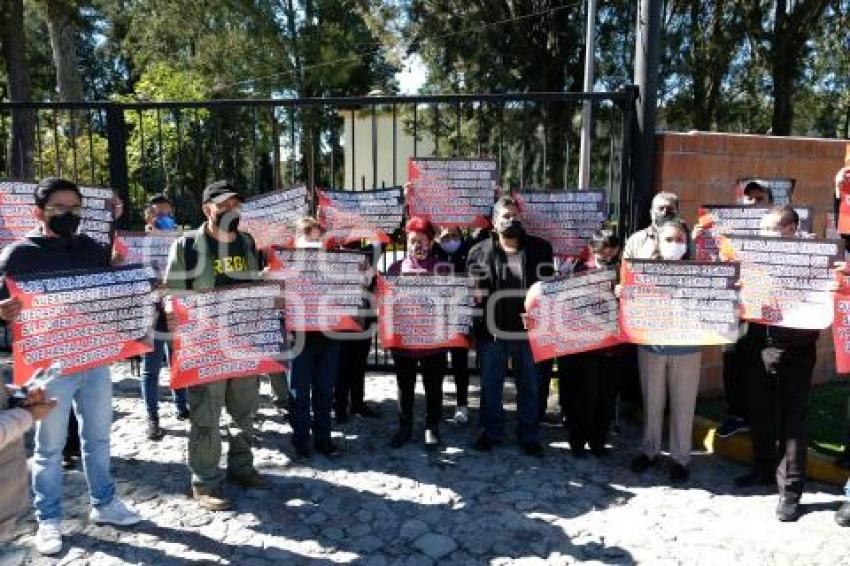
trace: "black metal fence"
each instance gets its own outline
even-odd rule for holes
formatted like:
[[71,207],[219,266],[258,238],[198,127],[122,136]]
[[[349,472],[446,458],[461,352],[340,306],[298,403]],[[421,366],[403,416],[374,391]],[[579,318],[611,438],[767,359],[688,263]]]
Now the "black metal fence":
[[[82,184],[112,186],[124,200],[126,212],[119,224],[123,228],[141,228],[144,203],[153,194],[166,192],[175,203],[178,223],[193,226],[201,223],[200,194],[206,183],[215,178],[230,178],[251,195],[298,184],[313,188],[360,190],[402,184],[406,179],[408,157],[490,157],[497,160],[504,190],[577,188],[581,113],[585,101],[593,106],[591,170],[591,187],[607,190],[611,218],[622,235],[633,232],[638,215],[632,186],[632,127],[636,90],[632,87],[614,93],[539,93],[472,95],[384,96],[266,100],[219,100],[182,102],[0,103],[0,174],[8,178],[29,179],[58,174]],[[374,366],[385,366],[377,356]]]

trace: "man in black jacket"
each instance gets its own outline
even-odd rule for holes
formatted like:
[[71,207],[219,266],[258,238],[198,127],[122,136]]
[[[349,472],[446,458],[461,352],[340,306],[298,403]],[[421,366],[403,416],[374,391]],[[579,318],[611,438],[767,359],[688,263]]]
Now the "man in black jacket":
[[544,451],[539,441],[539,417],[538,413],[540,374],[534,362],[524,324],[524,302],[527,289],[537,281],[554,275],[552,246],[544,240],[527,234],[522,227],[518,203],[510,197],[502,197],[495,203],[493,217],[494,233],[492,237],[475,245],[470,251],[467,263],[467,270],[477,289],[477,299],[484,315],[476,321],[475,336],[481,371],[481,400],[480,423],[483,430],[475,445],[477,450],[488,451],[502,440],[504,425],[503,391],[509,358],[514,373],[517,393],[518,439],[523,452],[541,458]]
[[[68,374],[51,382],[48,393],[57,400],[58,407],[36,425],[32,471],[32,484],[38,529],[34,539],[36,549],[43,555],[58,554],[62,548],[62,514],[63,480],[61,465],[62,450],[66,443],[69,415],[73,410],[80,424],[83,467],[89,489],[91,506],[90,518],[94,523],[127,526],[141,522],[141,516],[116,496],[115,483],[111,475],[109,445],[112,420],[112,388],[109,365],[102,365]],[[88,269],[108,268],[111,264],[111,250],[85,234],[78,234],[82,211],[82,194],[76,184],[65,179],[48,178],[41,181],[35,191],[35,215],[39,222],[38,227],[24,237],[4,249],[0,257],[0,276],[13,278],[38,273],[55,275]],[[0,294],[0,318],[10,324],[20,316],[21,302],[19,298],[10,298],[4,279]]]
[[[808,399],[816,357],[816,345],[819,335],[819,330],[806,330],[750,323],[745,356],[750,391],[749,407],[754,458],[752,471],[734,480],[738,487],[772,484],[774,474],[780,497],[775,516],[781,521],[796,521],[800,515],[800,500],[804,487],[807,449],[807,431],[806,416]],[[792,238],[797,234],[799,218],[791,206],[779,206],[771,209],[761,221],[762,234]]]

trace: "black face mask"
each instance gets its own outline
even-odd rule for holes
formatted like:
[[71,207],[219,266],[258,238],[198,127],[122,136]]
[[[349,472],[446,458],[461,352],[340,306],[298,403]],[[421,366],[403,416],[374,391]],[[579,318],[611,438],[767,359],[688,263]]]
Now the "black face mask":
[[500,222],[498,229],[499,233],[507,238],[514,239],[519,237],[525,232],[521,221],[515,217],[509,220]]
[[240,214],[232,211],[223,211],[215,215],[215,223],[218,228],[226,232],[234,233],[237,231],[240,220]]
[[61,238],[68,239],[72,237],[77,231],[81,221],[80,217],[69,212],[63,214],[50,216],[47,220],[47,228]]

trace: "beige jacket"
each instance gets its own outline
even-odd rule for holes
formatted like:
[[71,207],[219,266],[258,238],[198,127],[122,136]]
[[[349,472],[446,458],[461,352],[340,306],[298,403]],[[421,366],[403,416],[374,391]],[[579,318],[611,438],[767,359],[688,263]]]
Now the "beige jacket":
[[28,476],[23,437],[33,423],[30,413],[22,408],[8,409],[8,400],[5,386],[0,383],[0,541],[8,538],[12,533],[16,517],[20,514],[28,499]]

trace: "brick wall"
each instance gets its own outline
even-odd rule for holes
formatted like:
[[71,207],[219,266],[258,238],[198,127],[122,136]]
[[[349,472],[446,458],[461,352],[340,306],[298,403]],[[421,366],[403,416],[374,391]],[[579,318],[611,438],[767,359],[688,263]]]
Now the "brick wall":
[[[811,138],[778,137],[697,132],[685,133],[665,133],[656,136],[655,190],[675,191],[679,196],[682,216],[693,226],[699,204],[732,203],[734,198],[734,187],[738,178],[755,176],[772,178],[791,177],[797,179],[793,203],[814,207],[816,234],[823,236],[825,213],[833,210],[834,189],[833,180],[836,172],[844,165],[845,155],[850,149],[848,141]],[[703,357],[703,378],[701,388],[704,394],[716,394],[722,391],[721,354],[719,348],[706,348]],[[835,378],[831,333],[825,330],[820,341],[815,379],[818,383]]]

